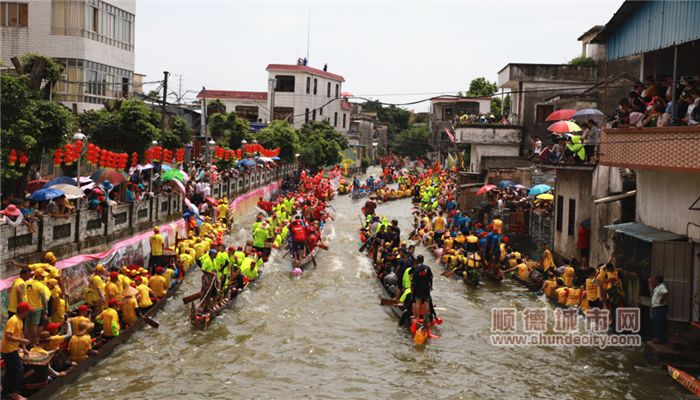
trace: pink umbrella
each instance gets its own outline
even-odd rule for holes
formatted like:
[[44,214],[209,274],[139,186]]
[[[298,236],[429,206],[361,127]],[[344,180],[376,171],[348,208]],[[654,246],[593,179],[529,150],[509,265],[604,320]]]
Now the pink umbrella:
[[482,195],[496,188],[496,185],[488,184],[480,188],[476,193],[478,195]]
[[569,121],[558,121],[548,127],[547,130],[557,133],[579,132],[581,129],[575,122]]
[[547,117],[545,121],[554,121],[567,120],[571,118],[575,113],[576,115],[576,110],[568,109],[560,109],[562,110],[557,110],[553,112]]

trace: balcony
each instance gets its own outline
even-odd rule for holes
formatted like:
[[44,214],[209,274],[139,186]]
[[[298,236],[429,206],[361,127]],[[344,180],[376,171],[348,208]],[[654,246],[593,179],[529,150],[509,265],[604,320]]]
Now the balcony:
[[569,82],[577,84],[577,85],[588,82],[592,83],[596,81],[596,75],[597,67],[593,67],[575,66],[567,64],[530,64],[510,63],[498,72],[498,88],[519,89],[518,82],[562,83]]
[[700,172],[700,126],[680,126],[678,127],[644,128],[628,128],[604,129],[601,136],[600,149],[600,164],[635,169],[647,169],[677,172]]

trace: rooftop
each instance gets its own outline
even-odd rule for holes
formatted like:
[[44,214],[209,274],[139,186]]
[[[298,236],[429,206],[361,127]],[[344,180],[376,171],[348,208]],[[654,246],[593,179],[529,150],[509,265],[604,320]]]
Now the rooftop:
[[463,96],[441,96],[430,99],[434,103],[439,102],[471,102],[481,100],[491,100],[491,97],[487,96],[461,97]]
[[667,241],[684,240],[685,237],[674,233],[658,229],[641,223],[631,222],[605,226],[606,229],[612,230],[617,233],[622,233],[627,235],[649,243],[656,241]]
[[315,75],[322,76],[336,81],[343,82],[346,80],[340,75],[332,73],[304,65],[300,65],[278,64],[269,64],[266,69],[268,71],[283,71],[306,72]]
[[346,100],[342,100],[341,103],[341,109],[346,110],[352,110],[352,104]]
[[252,100],[267,101],[267,92],[240,91],[218,90],[201,90],[197,96],[198,99],[204,98],[213,99],[243,100]]
[[596,66],[578,66],[567,64],[541,64],[519,63],[509,63],[498,72],[498,87],[503,88],[518,89],[518,82],[525,82],[558,83],[565,83],[578,86],[580,85],[593,84],[596,80]]

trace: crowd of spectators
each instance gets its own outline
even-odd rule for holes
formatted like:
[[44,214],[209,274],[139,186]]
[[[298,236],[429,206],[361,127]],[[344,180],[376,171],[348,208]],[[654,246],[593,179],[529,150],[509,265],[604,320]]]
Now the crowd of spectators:
[[691,77],[683,77],[675,85],[671,77],[664,77],[659,83],[650,78],[643,83],[639,83],[628,93],[628,97],[620,99],[614,118],[611,123],[611,127],[653,127],[676,126],[694,126],[700,124],[700,77],[695,76]]

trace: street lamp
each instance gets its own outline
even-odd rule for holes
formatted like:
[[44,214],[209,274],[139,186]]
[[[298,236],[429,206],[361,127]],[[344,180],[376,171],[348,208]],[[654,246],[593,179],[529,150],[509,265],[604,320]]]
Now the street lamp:
[[83,142],[83,146],[81,148],[80,154],[78,154],[77,165],[76,181],[76,185],[79,189],[80,186],[81,160],[83,154],[83,150],[87,150],[87,136],[79,129],[73,134],[72,139],[74,143],[79,141]]
[[245,147],[247,144],[248,143],[246,139],[243,139],[241,142],[242,158],[245,158]]
[[216,142],[211,139],[207,142],[208,156],[208,162],[211,163],[213,159],[213,153],[216,147]]

